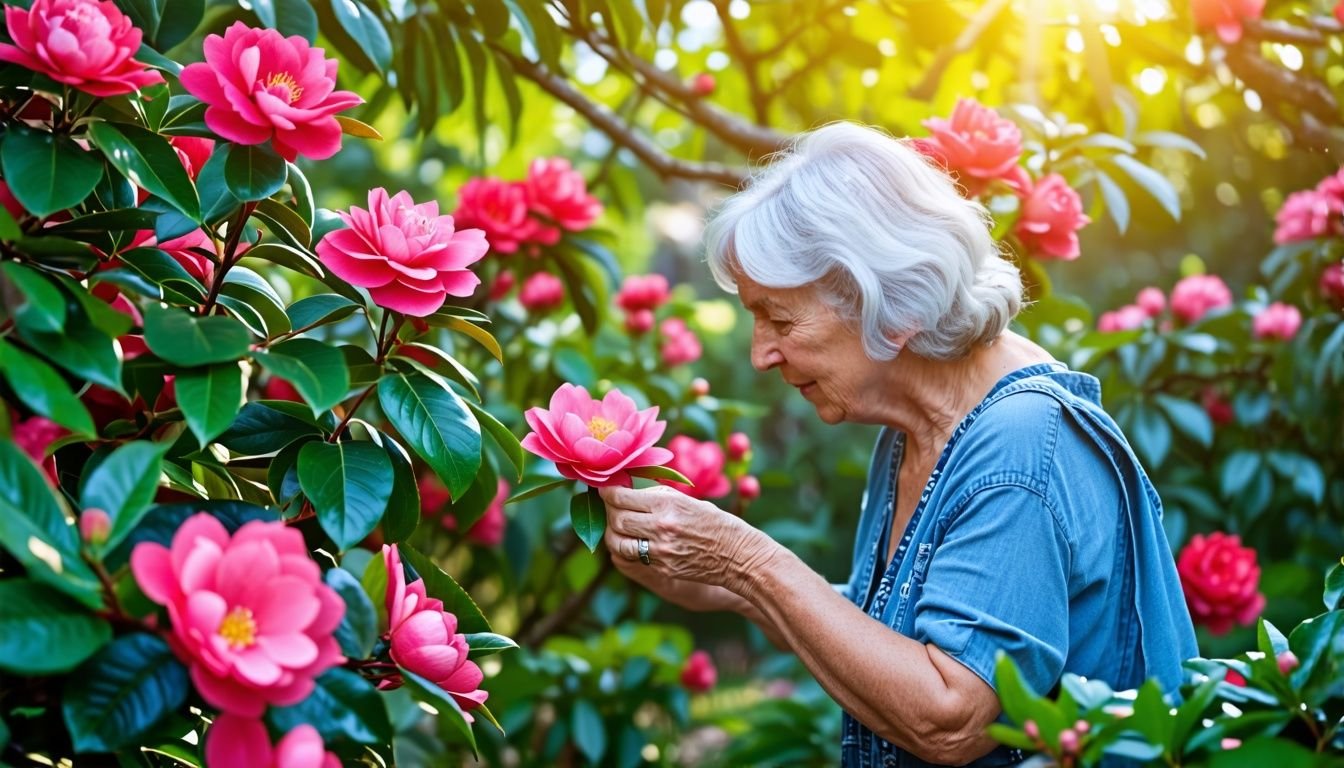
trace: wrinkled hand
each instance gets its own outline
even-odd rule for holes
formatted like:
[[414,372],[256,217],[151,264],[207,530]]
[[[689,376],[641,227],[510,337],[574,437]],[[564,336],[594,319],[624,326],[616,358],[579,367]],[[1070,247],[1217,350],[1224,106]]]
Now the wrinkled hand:
[[[607,508],[607,526],[604,538],[617,569],[669,601],[699,610],[735,609],[743,597],[749,600],[750,575],[767,563],[778,543],[738,518],[707,502],[698,500],[663,485],[638,490],[615,487],[599,489]],[[645,566],[638,557],[638,539],[648,539],[651,564]],[[725,589],[729,594],[696,586]]]

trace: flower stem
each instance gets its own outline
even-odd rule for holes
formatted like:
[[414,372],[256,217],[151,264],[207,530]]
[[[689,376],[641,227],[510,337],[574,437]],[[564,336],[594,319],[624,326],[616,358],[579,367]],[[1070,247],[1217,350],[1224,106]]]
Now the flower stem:
[[240,209],[238,215],[230,227],[219,267],[216,271],[208,294],[201,307],[200,314],[204,316],[209,314],[213,308],[223,285],[227,273],[236,261],[237,250],[247,221],[257,206],[257,202],[245,202]]

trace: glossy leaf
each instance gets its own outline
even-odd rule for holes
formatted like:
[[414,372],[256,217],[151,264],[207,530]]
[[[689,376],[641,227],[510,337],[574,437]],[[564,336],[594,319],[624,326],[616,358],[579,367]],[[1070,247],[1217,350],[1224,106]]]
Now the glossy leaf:
[[387,454],[379,447],[369,442],[347,442],[341,443],[309,442],[299,452],[298,475],[303,492],[315,509],[322,528],[342,550],[352,548],[372,532],[383,516],[393,484],[392,466]]
[[434,380],[419,372],[407,373],[396,372],[386,375],[378,383],[379,401],[388,419],[411,448],[423,459],[445,484],[453,498],[460,498],[474,478],[481,464],[481,434],[479,422],[458,395],[441,380]]
[[[288,732],[299,725],[308,724],[316,728],[326,742],[348,741],[363,744],[383,744],[391,741],[393,734],[384,699],[373,686],[359,674],[347,669],[338,667],[329,670],[316,679],[313,694],[295,706],[271,708],[267,719],[281,732]],[[346,573],[334,568],[332,572]]]
[[345,613],[335,635],[343,653],[350,659],[365,659],[370,655],[379,634],[378,616],[373,604],[356,577],[344,568],[331,568],[326,571],[323,578],[325,583],[337,592],[346,605]]
[[408,539],[418,526],[421,515],[421,503],[417,479],[409,454],[399,443],[388,436],[381,435],[383,446],[393,467],[393,488],[388,500],[388,506],[382,524],[383,539],[390,543],[400,542]]
[[162,457],[170,446],[141,440],[129,442],[114,450],[86,476],[81,492],[80,503],[82,509],[98,508],[107,512],[112,520],[112,527],[103,548],[111,549],[130,533],[150,509],[158,486]]
[[244,402],[245,382],[242,366],[237,362],[227,362],[207,366],[180,370],[176,376],[176,397],[186,422],[201,446],[207,445],[231,426]]
[[64,673],[79,665],[112,639],[111,626],[103,619],[95,616],[84,606],[46,585],[26,578],[0,579],[0,669],[19,675],[38,676]]
[[482,427],[506,456],[515,469],[515,480],[521,480],[524,469],[524,453],[519,439],[502,423],[485,409],[469,401],[464,401],[475,415]]
[[471,656],[483,656],[492,655],[507,650],[518,649],[518,644],[513,640],[505,636],[489,632],[480,632],[476,633],[469,633],[465,635]]
[[124,123],[95,122],[90,125],[89,135],[112,164],[133,183],[171,204],[186,217],[198,222],[202,220],[201,204],[195,187],[172,146],[161,136],[138,126]]
[[438,722],[447,725],[472,749],[473,755],[479,756],[475,738],[470,724],[466,720],[461,708],[452,696],[432,682],[402,667],[401,673],[407,687],[418,700],[428,703],[439,713]]
[[185,702],[189,689],[187,670],[177,659],[165,641],[153,635],[137,633],[121,636],[105,647],[75,674],[67,678],[61,708],[77,753],[112,752],[137,744],[142,737]]
[[103,175],[103,166],[97,156],[81,148],[66,136],[55,137],[51,134],[11,123],[0,146],[0,170],[10,190],[26,210],[36,216],[44,217],[79,204],[91,193]]
[[243,455],[260,455],[278,451],[294,441],[303,437],[320,435],[324,432],[312,418],[307,407],[303,405],[278,401],[264,401],[246,403],[229,429],[219,437],[218,442],[233,451]]
[[591,552],[595,551],[605,532],[606,516],[605,504],[594,487],[576,494],[571,498],[570,509],[571,523],[575,532]]
[[0,340],[0,372],[23,404],[37,414],[46,417],[77,434],[93,436],[96,432],[93,420],[82,402],[76,398],[65,380],[51,367],[42,360]]
[[11,309],[18,324],[37,332],[58,333],[64,326],[66,311],[66,299],[59,289],[38,271],[14,262],[0,263],[0,273],[16,285],[21,294],[21,303]]
[[300,300],[291,305],[287,310],[294,331],[301,331],[343,319],[359,309],[359,305],[342,296],[331,294],[320,294]]
[[339,350],[325,343],[313,339],[299,338],[273,345],[264,352],[258,351],[252,357],[274,375],[291,382],[309,405],[315,417],[340,403],[350,389],[349,374],[344,358]]
[[267,145],[247,145],[229,144],[224,167],[224,177],[228,190],[236,199],[244,202],[261,200],[269,197],[282,189],[287,177],[287,167],[284,159]]
[[152,304],[144,307],[144,338],[150,350],[165,360],[184,367],[191,367],[238,360],[248,352],[252,339],[246,328],[235,319],[221,316],[197,317],[177,308],[162,308]]
[[663,466],[648,466],[635,468],[630,470],[630,474],[634,476],[657,480],[668,480],[692,486],[694,485],[691,480],[681,473],[671,467]]
[[364,53],[379,71],[385,71],[391,66],[392,52],[392,43],[385,28],[375,12],[359,0],[333,0],[331,6],[341,26],[350,37],[357,42]]

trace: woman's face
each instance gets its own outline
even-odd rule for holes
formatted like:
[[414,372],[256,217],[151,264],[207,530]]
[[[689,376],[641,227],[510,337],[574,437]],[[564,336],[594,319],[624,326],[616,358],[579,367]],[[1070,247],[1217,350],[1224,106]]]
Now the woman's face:
[[875,405],[882,366],[865,355],[856,325],[837,317],[833,309],[809,287],[786,289],[766,288],[739,274],[738,279],[739,298],[754,318],[751,358],[753,366],[762,372],[776,367],[785,381],[796,388],[816,409],[820,418],[828,423],[847,421],[868,423],[863,404]]

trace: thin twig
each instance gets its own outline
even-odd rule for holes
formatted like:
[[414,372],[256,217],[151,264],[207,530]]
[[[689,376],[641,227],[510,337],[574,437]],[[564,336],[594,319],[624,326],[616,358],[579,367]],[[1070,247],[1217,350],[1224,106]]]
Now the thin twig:
[[229,270],[237,261],[237,249],[245,227],[245,223],[257,206],[257,202],[253,201],[243,204],[234,222],[230,227],[219,267],[216,271],[208,294],[200,309],[200,315],[204,316],[209,314],[213,308],[224,283],[225,276]]

